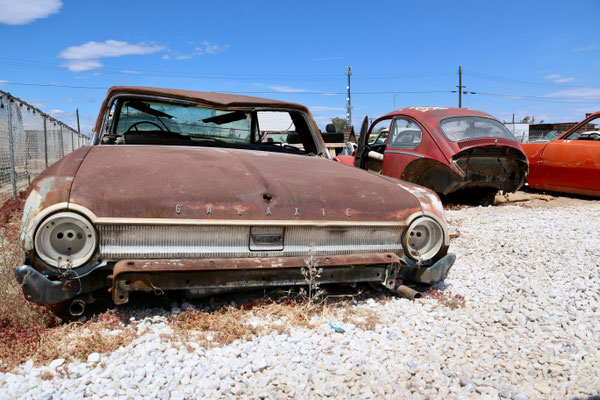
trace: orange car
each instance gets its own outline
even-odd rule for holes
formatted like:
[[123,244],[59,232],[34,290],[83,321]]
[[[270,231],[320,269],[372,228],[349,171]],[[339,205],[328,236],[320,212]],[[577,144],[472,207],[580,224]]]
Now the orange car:
[[586,195],[600,197],[600,112],[596,112],[556,139],[549,142],[521,144],[529,160],[529,173],[527,180],[530,187],[537,189]]

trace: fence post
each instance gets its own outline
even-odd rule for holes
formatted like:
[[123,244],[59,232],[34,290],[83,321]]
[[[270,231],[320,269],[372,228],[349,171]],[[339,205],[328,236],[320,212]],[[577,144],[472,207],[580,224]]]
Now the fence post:
[[44,147],[45,163],[45,167],[48,168],[48,151],[47,132],[47,121],[45,116],[43,116],[43,121],[44,141]]
[[16,177],[15,163],[14,144],[12,124],[12,102],[9,96],[7,96],[7,102],[8,122],[9,144],[11,167],[11,180],[13,192],[13,200],[17,200]]
[[61,158],[64,157],[64,145],[62,125],[59,125],[59,134],[60,142]]

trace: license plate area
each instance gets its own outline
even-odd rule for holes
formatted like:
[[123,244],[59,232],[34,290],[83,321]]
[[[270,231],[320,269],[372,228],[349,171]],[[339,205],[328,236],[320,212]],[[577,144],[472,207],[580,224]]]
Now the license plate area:
[[252,251],[282,251],[284,248],[285,227],[254,226],[250,228],[249,248]]

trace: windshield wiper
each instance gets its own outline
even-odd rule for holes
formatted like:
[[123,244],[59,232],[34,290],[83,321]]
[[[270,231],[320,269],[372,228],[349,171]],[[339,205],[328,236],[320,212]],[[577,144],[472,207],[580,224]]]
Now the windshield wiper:
[[165,117],[171,119],[175,117],[159,110],[154,109],[149,106],[148,104],[138,101],[129,101],[126,105],[137,110],[151,115],[159,118],[161,117]]
[[246,113],[239,111],[234,111],[234,112],[218,115],[200,120],[205,123],[214,123],[218,125],[222,125],[222,124],[234,122],[242,120],[247,119]]

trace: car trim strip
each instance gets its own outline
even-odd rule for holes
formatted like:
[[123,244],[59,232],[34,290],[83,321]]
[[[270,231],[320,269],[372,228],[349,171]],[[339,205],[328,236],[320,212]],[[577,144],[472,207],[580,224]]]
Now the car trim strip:
[[98,217],[86,207],[77,204],[69,203],[67,209],[78,212],[89,218],[94,224],[109,225],[122,225],[126,224],[137,225],[229,225],[260,226],[408,226],[407,221],[346,221],[324,220],[272,220],[268,219],[258,220],[226,219],[213,219],[209,218],[201,219],[171,218],[133,218],[111,217]]
[[425,157],[422,155],[417,154],[413,153],[400,151],[394,150],[387,150],[383,152],[385,153],[391,153],[407,155],[416,157],[421,158]]
[[334,221],[330,220],[326,221],[312,220],[295,221],[291,220],[247,220],[225,219],[202,219],[156,218],[122,218],[102,217],[94,220],[93,223],[104,225],[121,225],[125,224],[144,225],[203,225],[250,226],[406,226],[407,222],[401,221],[374,222],[370,221]]

